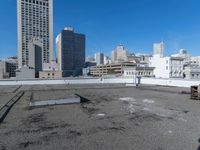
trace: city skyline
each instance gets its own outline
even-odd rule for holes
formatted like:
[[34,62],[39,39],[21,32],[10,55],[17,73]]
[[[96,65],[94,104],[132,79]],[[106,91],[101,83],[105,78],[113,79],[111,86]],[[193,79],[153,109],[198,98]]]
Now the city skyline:
[[[79,32],[86,34],[87,38],[86,49],[87,55],[92,55],[96,52],[100,51],[107,55],[111,56],[111,51],[115,48],[117,44],[123,43],[124,45],[130,52],[152,53],[152,44],[156,42],[164,41],[166,45],[166,50],[165,52],[167,55],[175,53],[182,48],[186,49],[193,55],[200,55],[199,48],[200,50],[200,44],[198,41],[200,34],[199,28],[200,22],[198,19],[200,12],[198,8],[200,4],[197,0],[193,0],[189,2],[185,0],[175,0],[177,1],[170,0],[166,2],[154,0],[133,1],[129,0],[121,1],[112,1],[98,0],[94,2],[86,3],[79,0],[65,2],[58,0],[54,4],[54,59],[55,57],[55,38],[62,29],[67,26],[71,26]],[[4,21],[0,26],[2,35],[0,47],[1,58],[17,55],[17,13],[16,15],[17,6],[15,0],[0,1],[1,12],[0,19],[2,20],[6,20],[6,18],[13,18],[8,21]]]

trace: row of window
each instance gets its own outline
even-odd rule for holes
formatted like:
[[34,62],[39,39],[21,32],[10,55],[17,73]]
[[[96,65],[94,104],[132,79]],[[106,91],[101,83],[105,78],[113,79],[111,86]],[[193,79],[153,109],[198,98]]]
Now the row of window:
[[[171,64],[175,65],[175,64],[179,65],[183,64],[183,61],[175,61],[173,60],[172,59]],[[166,64],[169,64],[169,60],[166,60]]]
[[[171,70],[182,70],[183,67],[182,66],[176,67],[171,66]],[[166,66],[166,70],[169,70],[169,68],[170,67]]]
[[28,26],[38,27],[42,28],[42,26],[44,26],[48,29],[49,22],[48,21],[44,21],[47,19],[42,19],[39,21],[38,19],[37,21],[27,20],[26,21],[24,20],[21,21],[22,27],[24,27],[24,28]]
[[26,15],[22,15],[21,17],[23,18],[21,20],[25,22],[25,21],[28,22],[28,21],[31,22],[38,22],[42,20],[43,21],[48,22],[48,17],[50,17],[46,14],[42,15],[32,15],[32,14],[28,16]]
[[175,65],[175,64],[180,65],[184,62],[181,61],[172,61],[172,64]]
[[26,17],[30,17],[34,16],[35,17],[45,17],[49,15],[49,11],[46,9],[42,11],[37,10],[39,9],[33,10],[28,10],[22,9],[21,14],[21,15]]
[[[35,19],[36,21],[39,21],[40,18],[42,20],[43,19],[44,20],[48,19],[49,16],[48,16],[48,13],[45,13],[45,14],[31,14],[30,12],[29,15],[22,14],[21,16],[22,17],[22,20],[26,20],[27,21],[31,19],[34,20]],[[28,14],[28,12],[25,13]],[[36,19],[35,18],[36,18]]]
[[200,78],[200,74],[191,74],[191,75],[193,79],[198,78]]
[[169,74],[173,77],[178,77],[183,75],[183,73],[181,72],[172,72]]
[[126,75],[133,75],[146,76],[144,75],[149,76],[151,75],[151,72],[135,72],[137,73],[133,72],[126,72]]
[[30,12],[31,13],[32,11],[33,15],[35,13],[40,13],[47,12],[48,14],[49,10],[48,8],[38,7],[28,6],[30,7],[26,6],[21,6],[22,13],[24,14],[24,12]]
[[23,2],[30,3],[46,6],[49,6],[48,1],[44,2],[37,0],[22,0],[22,4],[26,4]]
[[21,33],[23,34],[23,36],[27,37],[31,36],[29,37],[36,36],[43,38],[46,38],[48,41],[48,37],[49,37],[47,30],[45,33],[45,31],[35,30],[27,30],[26,28],[25,33]]

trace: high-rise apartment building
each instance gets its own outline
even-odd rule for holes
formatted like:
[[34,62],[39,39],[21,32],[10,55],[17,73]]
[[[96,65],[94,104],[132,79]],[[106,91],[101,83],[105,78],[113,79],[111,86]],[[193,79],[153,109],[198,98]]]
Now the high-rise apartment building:
[[64,71],[63,72],[63,77],[71,76],[75,76],[80,75],[85,64],[85,35],[83,34],[75,33],[72,28],[66,28],[57,36],[56,41],[56,45],[57,61],[60,66],[60,70]]
[[29,57],[29,50],[28,46],[30,42],[34,39],[38,39],[42,42],[43,60],[44,63],[49,63],[52,59],[53,61],[53,0],[17,0],[18,30],[18,59],[19,67],[22,68],[20,67],[27,65],[28,67]]

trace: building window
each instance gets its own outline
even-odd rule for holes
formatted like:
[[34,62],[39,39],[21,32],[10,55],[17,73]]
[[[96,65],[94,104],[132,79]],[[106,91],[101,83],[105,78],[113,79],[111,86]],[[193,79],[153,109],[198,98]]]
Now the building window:
[[168,66],[166,66],[166,70],[168,70]]
[[192,74],[192,78],[194,78],[194,74]]

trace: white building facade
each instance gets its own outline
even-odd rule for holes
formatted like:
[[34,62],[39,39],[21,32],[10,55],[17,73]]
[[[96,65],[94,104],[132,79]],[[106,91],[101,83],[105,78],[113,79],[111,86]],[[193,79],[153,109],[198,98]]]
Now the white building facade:
[[183,78],[184,69],[183,67],[184,63],[184,59],[179,57],[161,57],[158,55],[154,55],[150,60],[150,65],[148,66],[155,67],[154,74],[156,78]]
[[130,67],[124,68],[124,76],[127,77],[131,77],[135,76],[140,77],[153,77],[154,75],[154,69],[156,68],[152,67],[140,67],[136,66],[134,67]]
[[185,58],[176,56],[164,57],[165,46],[164,42],[160,42],[162,43],[155,43],[153,46],[153,55],[150,59],[149,57],[149,66],[154,67],[155,67],[154,74],[156,78],[183,78],[184,72],[184,68]]
[[196,64],[200,66],[200,56],[193,56],[195,57],[191,57],[190,61],[192,64]]
[[187,66],[186,66],[184,70],[184,78],[187,79],[195,79],[200,80],[200,66],[195,64]]

